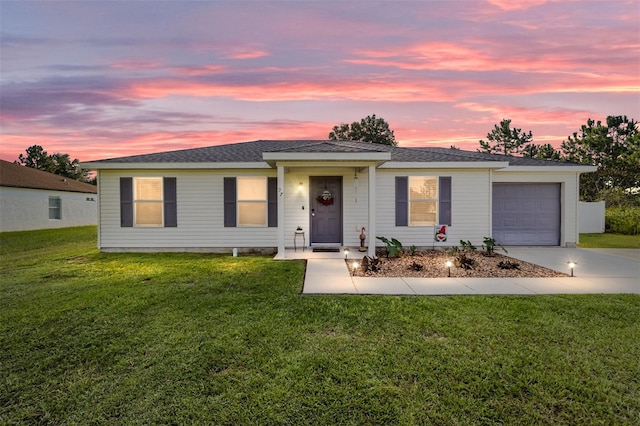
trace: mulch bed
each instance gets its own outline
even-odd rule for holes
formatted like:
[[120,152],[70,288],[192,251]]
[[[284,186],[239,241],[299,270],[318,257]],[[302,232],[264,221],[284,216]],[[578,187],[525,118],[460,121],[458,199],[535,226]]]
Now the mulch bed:
[[[387,259],[384,251],[379,253],[380,265],[380,270],[376,272],[366,272],[361,267],[354,269],[352,265],[355,260],[361,264],[363,258],[349,259],[347,263],[352,276],[363,277],[396,277],[439,278],[448,276],[447,261],[455,262],[455,257],[444,251],[430,250],[415,253],[412,257],[409,253],[404,253],[400,256]],[[489,257],[483,252],[471,252],[465,254],[476,263],[472,269],[465,269],[454,264],[450,270],[451,277],[473,277],[482,278],[493,277],[500,278],[515,277],[519,278],[528,277],[536,278],[551,277],[567,277],[566,273],[556,271],[496,253]],[[500,262],[509,262],[514,262],[518,265],[518,269],[503,269],[498,266]]]

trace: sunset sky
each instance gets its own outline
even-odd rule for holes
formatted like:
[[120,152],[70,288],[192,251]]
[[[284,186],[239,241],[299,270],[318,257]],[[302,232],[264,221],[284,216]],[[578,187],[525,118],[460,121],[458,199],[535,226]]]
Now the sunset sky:
[[0,89],[1,159],[12,161],[30,145],[42,145],[49,153],[62,152],[82,161],[261,139],[326,139],[333,126],[375,114],[388,122],[401,146],[451,146],[475,150],[479,142],[502,118],[510,118],[514,126],[533,133],[535,143],[559,144],[589,119],[604,120],[607,115],[624,115],[640,120],[640,1],[487,0],[461,1],[108,1],[0,1]]

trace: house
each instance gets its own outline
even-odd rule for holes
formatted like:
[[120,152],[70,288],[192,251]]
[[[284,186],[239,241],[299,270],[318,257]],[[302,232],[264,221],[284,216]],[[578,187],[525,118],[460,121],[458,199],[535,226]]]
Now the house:
[[97,221],[97,188],[93,185],[72,179],[5,161],[0,160],[0,232],[91,225],[95,225]]
[[[303,245],[317,247],[359,246],[363,227],[369,256],[375,254],[376,236],[394,237],[407,246],[429,247],[456,245],[461,238],[480,245],[484,237],[491,236],[504,245],[574,246],[578,240],[578,185],[580,173],[594,171],[594,167],[535,159],[487,154],[442,148],[406,148],[359,142],[298,140],[294,141],[260,140],[256,141],[95,161],[82,166],[99,172],[99,248],[104,251],[223,251],[235,248],[242,250],[277,250],[278,257],[285,257],[285,248]],[[299,226],[305,234],[304,243],[293,235]],[[433,235],[440,230],[446,231],[436,239]]]

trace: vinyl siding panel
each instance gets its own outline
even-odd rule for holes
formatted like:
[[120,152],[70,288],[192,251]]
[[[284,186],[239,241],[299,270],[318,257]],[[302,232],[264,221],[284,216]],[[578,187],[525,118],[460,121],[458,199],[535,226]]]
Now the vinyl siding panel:
[[[247,176],[275,176],[275,171],[255,170],[180,170],[136,171],[128,170],[112,171],[102,170],[100,174],[101,208],[100,229],[100,248],[105,249],[123,249],[146,248],[152,249],[211,248],[221,248],[236,247],[240,248],[273,247],[277,246],[277,228],[259,227],[224,228],[223,181],[224,177]],[[176,177],[177,191],[177,210],[178,226],[174,228],[155,227],[145,228],[120,228],[119,177],[136,177],[168,176]]]
[[[377,220],[377,235],[397,239],[407,246],[415,245],[419,247],[446,247],[458,244],[460,239],[468,240],[477,245],[481,244],[484,237],[490,235],[490,194],[491,190],[490,175],[489,170],[425,170],[379,169],[376,174],[376,180],[378,207],[376,214]],[[451,176],[451,196],[452,210],[451,214],[452,226],[448,227],[446,242],[438,243],[434,241],[434,226],[395,226],[395,176]],[[376,245],[382,245],[381,241],[376,241]]]

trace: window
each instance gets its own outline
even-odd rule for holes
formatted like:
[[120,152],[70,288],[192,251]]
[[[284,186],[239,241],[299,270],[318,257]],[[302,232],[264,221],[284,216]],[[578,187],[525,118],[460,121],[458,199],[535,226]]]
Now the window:
[[433,225],[437,223],[438,193],[438,177],[409,176],[409,226],[416,226]]
[[160,227],[163,226],[163,178],[134,178],[134,222],[135,226],[149,227],[156,226]]
[[61,218],[61,199],[58,197],[49,197],[48,202],[49,219],[53,219],[60,220]]
[[237,198],[238,220],[238,226],[257,227],[267,227],[267,177],[237,177]]
[[425,226],[441,224],[452,225],[452,176],[435,177],[431,176],[395,176],[395,202],[396,226]]

